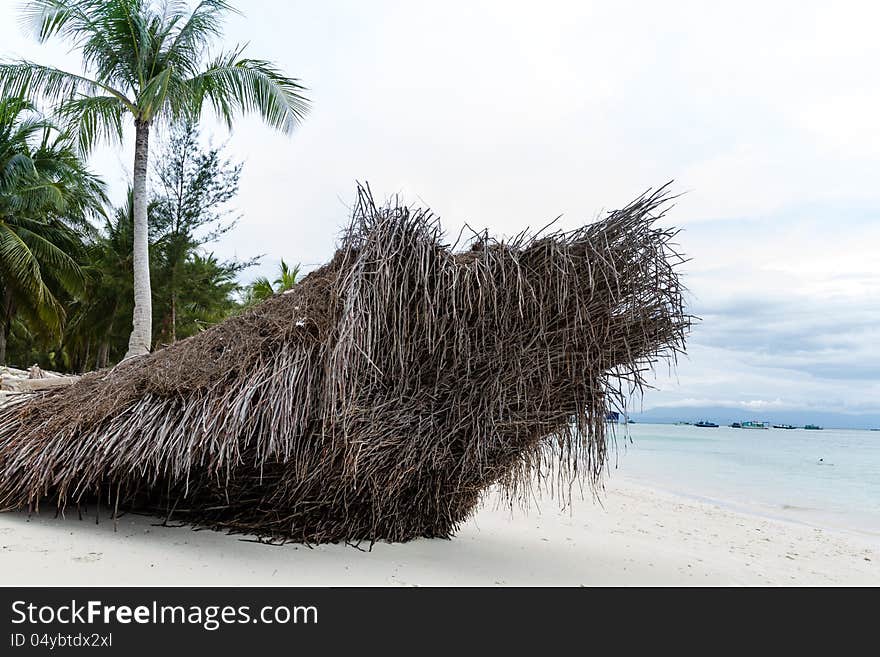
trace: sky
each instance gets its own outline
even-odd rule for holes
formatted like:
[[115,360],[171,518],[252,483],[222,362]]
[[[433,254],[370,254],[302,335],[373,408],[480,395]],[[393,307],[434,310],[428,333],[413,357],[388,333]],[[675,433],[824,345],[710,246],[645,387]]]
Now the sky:
[[[855,414],[880,413],[880,64],[880,4],[873,2],[592,2],[374,1],[280,2],[272,0],[237,0],[243,15],[229,18],[222,46],[247,42],[250,55],[274,61],[308,87],[314,110],[292,137],[280,136],[252,117],[237,121],[231,133],[209,117],[203,124],[208,139],[245,165],[235,209],[241,223],[213,249],[222,257],[265,255],[247,277],[273,273],[281,257],[310,269],[330,258],[359,180],[369,182],[376,196],[396,195],[432,207],[453,236],[465,222],[507,236],[562,215],[561,227],[578,226],[671,179],[680,198],[662,221],[682,229],[678,245],[691,259],[682,269],[690,312],[700,317],[674,374],[661,367],[640,404],[642,408],[728,406],[759,416],[762,410],[823,410]],[[0,53],[79,71],[79,57],[60,43],[37,44],[19,27],[19,0],[0,0]],[[133,150],[130,138],[123,146],[97,149],[91,162],[120,200],[128,184]]]

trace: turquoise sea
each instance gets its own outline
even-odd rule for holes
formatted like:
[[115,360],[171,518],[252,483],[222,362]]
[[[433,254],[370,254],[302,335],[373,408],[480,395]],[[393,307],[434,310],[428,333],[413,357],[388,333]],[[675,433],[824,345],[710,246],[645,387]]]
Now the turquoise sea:
[[866,533],[880,537],[880,432],[826,429],[821,431],[772,429],[752,430],[653,424],[631,424],[617,427],[617,455],[611,457],[612,479],[618,476],[668,491],[754,513],[824,527]]

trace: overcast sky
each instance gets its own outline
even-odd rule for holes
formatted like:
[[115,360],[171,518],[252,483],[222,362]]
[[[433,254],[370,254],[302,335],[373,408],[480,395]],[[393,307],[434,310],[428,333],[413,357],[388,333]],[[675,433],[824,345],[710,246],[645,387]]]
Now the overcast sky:
[[[679,244],[693,260],[684,268],[692,312],[702,317],[675,377],[660,376],[644,400],[645,408],[667,405],[880,412],[880,40],[880,4],[873,2],[460,2],[304,2],[238,0],[243,16],[229,19],[224,44],[250,41],[249,54],[273,60],[310,87],[314,111],[293,138],[278,136],[253,118],[240,121],[231,135],[210,120],[204,129],[245,166],[237,207],[243,221],[215,250],[223,257],[265,254],[264,267],[249,274],[271,273],[280,258],[313,266],[329,259],[358,179],[369,181],[377,197],[395,193],[431,205],[452,234],[465,222],[508,235],[563,213],[563,226],[572,227],[674,178],[674,190],[685,193],[665,221],[684,228]],[[78,70],[78,56],[59,44],[39,46],[24,35],[17,22],[19,1],[0,0],[0,51]],[[132,149],[99,149],[92,162],[120,199],[129,180]]]

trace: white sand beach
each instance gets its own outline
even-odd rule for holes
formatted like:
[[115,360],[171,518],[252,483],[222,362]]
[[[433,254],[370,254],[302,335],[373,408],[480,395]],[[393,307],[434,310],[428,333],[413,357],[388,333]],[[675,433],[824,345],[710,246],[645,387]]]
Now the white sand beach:
[[22,513],[0,513],[0,582],[4,585],[349,585],[407,586],[448,585],[523,585],[582,586],[625,585],[880,585],[880,537],[845,533],[750,515],[648,488],[615,476],[610,482],[601,507],[589,499],[575,502],[572,512],[560,512],[552,500],[545,501],[541,512],[511,512],[486,506],[451,540],[418,540],[405,544],[376,544],[370,552],[343,545],[324,545],[311,548],[302,545],[266,546],[217,532],[154,526],[157,520],[130,514],[120,519],[115,533],[111,519],[78,521],[75,514],[56,519],[51,512],[29,518]]

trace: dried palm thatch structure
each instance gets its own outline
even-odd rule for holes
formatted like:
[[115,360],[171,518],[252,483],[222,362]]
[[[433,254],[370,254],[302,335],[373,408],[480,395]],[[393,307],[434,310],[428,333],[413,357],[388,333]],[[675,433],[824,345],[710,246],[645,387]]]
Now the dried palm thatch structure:
[[200,334],[156,352],[86,376],[69,388],[46,391],[0,411],[0,507],[52,505],[61,508],[102,500],[115,510],[143,510],[202,526],[304,542],[387,540],[450,536],[474,510],[484,490],[498,483],[515,499],[527,495],[536,477],[563,488],[577,481],[599,483],[607,454],[606,411],[623,403],[630,387],[641,387],[644,370],[659,358],[673,358],[682,349],[689,324],[675,267],[681,260],[670,244],[675,232],[653,226],[669,197],[665,189],[645,195],[594,224],[571,232],[519,236],[503,242],[476,233],[467,251],[444,245],[438,220],[428,211],[393,204],[377,207],[367,188],[360,188],[352,220],[332,261],[309,275],[290,293],[279,295]]

